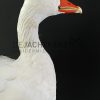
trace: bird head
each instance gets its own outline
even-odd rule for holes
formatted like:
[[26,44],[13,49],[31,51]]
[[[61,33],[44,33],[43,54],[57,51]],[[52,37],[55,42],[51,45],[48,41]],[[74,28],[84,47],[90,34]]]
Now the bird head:
[[29,4],[28,8],[27,6],[26,8],[30,9],[29,8],[29,7],[33,10],[31,11],[35,14],[33,15],[38,15],[38,16],[46,18],[46,17],[59,14],[64,13],[64,14],[75,13],[82,13],[82,9],[80,7],[73,4],[67,0],[25,0],[25,2],[26,6]]

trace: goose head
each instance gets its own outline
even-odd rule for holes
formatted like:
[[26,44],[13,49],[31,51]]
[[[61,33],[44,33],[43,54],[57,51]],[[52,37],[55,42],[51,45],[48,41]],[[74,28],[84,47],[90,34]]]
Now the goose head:
[[75,13],[82,13],[82,11],[81,7],[77,6],[73,4],[67,0],[25,0],[28,5],[28,3],[32,5],[33,5],[33,9],[37,14],[38,15],[41,17],[44,16],[46,17],[59,14],[64,13],[64,14]]

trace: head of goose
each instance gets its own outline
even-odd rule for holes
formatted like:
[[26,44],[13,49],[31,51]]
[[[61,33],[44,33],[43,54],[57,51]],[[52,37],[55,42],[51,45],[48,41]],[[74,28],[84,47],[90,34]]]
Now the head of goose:
[[34,5],[33,6],[33,10],[35,10],[37,14],[42,16],[43,15],[47,17],[50,16],[59,14],[64,13],[64,14],[75,13],[82,13],[82,11],[81,7],[75,5],[70,2],[71,1],[65,0],[25,0],[26,4]]

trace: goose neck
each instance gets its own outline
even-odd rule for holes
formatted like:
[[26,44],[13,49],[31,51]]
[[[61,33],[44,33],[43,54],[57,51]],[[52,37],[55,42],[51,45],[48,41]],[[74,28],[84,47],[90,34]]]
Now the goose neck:
[[39,25],[39,24],[42,20],[43,19],[41,15],[41,17],[35,12],[31,6],[30,7],[28,6],[23,6],[20,13],[18,21],[17,32],[18,30],[18,43],[20,51],[20,52],[25,54],[28,53],[26,54],[40,52],[44,50],[44,49],[39,39],[38,31]]

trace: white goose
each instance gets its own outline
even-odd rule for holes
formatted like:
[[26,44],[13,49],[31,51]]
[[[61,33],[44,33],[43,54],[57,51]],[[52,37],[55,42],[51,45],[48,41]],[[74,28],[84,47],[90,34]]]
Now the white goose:
[[[59,0],[25,0],[22,8],[20,14],[18,22],[18,39],[19,43],[20,55],[18,59],[16,60],[2,56],[0,58],[0,100],[56,100],[56,78],[55,73],[54,66],[50,57],[47,52],[46,52],[42,46],[40,48],[37,46],[37,42],[40,46],[41,43],[38,36],[38,29],[39,23],[47,17],[53,15],[59,14],[59,12],[72,13],[81,13],[82,11],[80,7],[76,6],[65,0],[61,0],[61,5]],[[32,48],[32,45],[28,45],[31,43],[35,45]],[[39,49],[39,50],[37,53],[37,49]],[[58,10],[58,5],[59,7],[59,11]],[[30,43],[27,45],[25,44]]]

